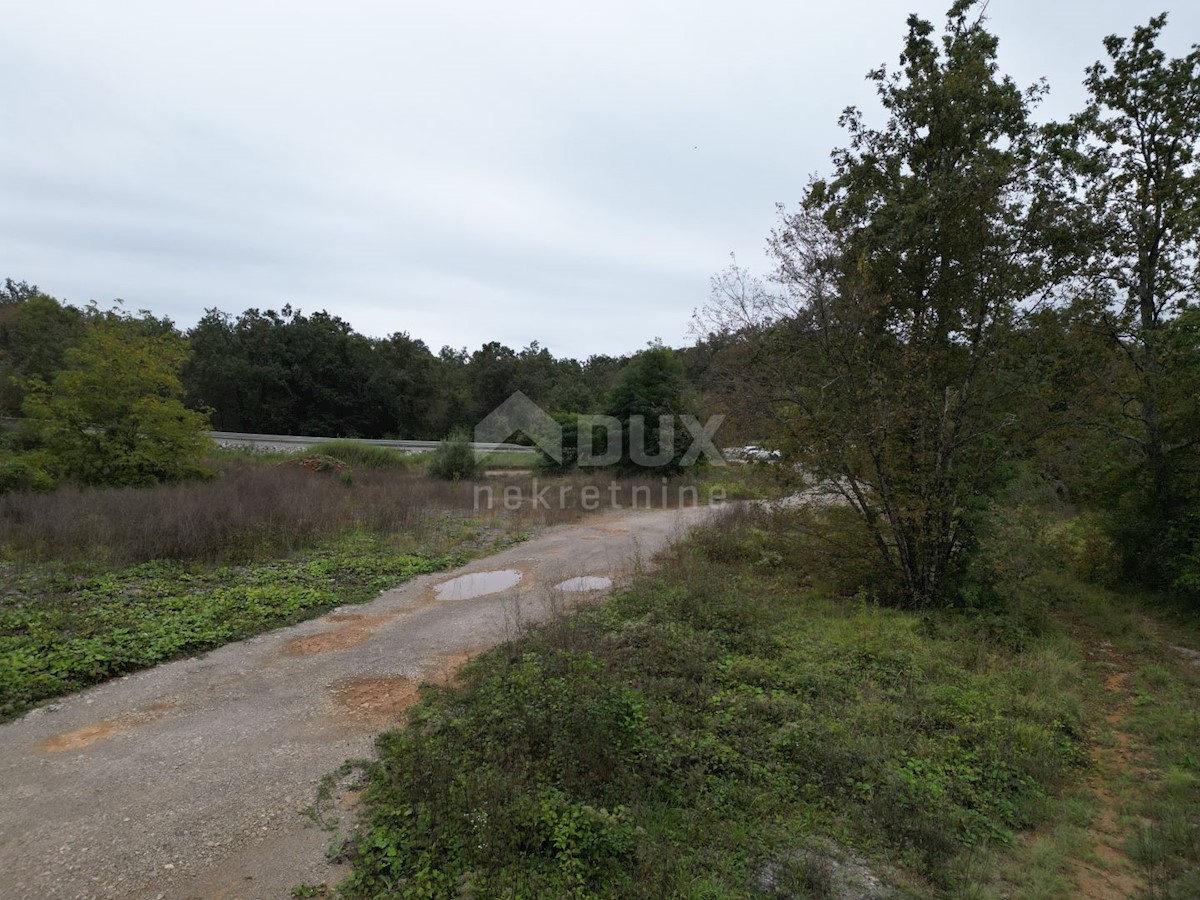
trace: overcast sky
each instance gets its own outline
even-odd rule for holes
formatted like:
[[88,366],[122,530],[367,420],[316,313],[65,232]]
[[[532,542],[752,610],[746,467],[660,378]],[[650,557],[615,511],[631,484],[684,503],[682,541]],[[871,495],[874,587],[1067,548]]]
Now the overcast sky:
[[[941,22],[950,0],[935,2],[624,2],[337,2],[0,0],[0,277],[23,279],[74,303],[119,297],[190,327],[207,307],[328,309],[369,335],[406,331],[437,349],[499,340],[518,349],[536,339],[560,356],[629,352],[655,337],[684,344],[691,312],[707,298],[709,279],[733,254],[760,272],[776,202],[795,203],[810,173],[829,171],[828,152],[843,141],[835,120],[847,104],[873,109],[867,69],[896,61],[910,10]],[[1103,54],[1100,39],[1170,9],[1165,48],[1178,56],[1200,38],[1200,6],[1135,0],[991,0],[987,17],[1001,40],[1001,66],[1023,86],[1044,75],[1052,90],[1038,117],[1064,117],[1083,103],[1082,69]]]

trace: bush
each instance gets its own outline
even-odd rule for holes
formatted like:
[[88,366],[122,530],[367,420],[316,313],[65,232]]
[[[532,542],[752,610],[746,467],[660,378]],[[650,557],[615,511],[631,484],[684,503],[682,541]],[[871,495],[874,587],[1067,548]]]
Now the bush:
[[1066,566],[1071,573],[1078,578],[1095,584],[1108,585],[1113,584],[1119,574],[1121,558],[1118,550],[1107,529],[1105,521],[1094,513],[1081,513],[1069,519],[1052,523],[1044,529],[1044,541]]
[[82,343],[66,352],[68,367],[56,372],[50,381],[28,380],[23,408],[28,424],[44,449],[56,475],[84,485],[149,485],[203,476],[200,460],[212,445],[203,432],[209,426],[205,415],[185,407],[178,372],[187,354],[186,342],[177,335],[149,335],[141,332],[137,321],[118,318],[93,322]]
[[12,491],[44,491],[53,489],[55,482],[37,455],[25,454],[0,460],[0,494]]
[[431,456],[428,471],[433,477],[452,481],[467,480],[475,477],[478,466],[474,451],[467,437],[461,433],[457,433],[441,443]]

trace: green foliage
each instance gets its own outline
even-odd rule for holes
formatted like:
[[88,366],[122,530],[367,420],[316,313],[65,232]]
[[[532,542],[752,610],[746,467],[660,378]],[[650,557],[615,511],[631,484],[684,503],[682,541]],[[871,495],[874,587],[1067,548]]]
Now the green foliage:
[[892,598],[911,607],[952,603],[954,581],[971,540],[969,510],[992,492],[994,468],[1006,457],[1022,451],[1018,429],[1025,387],[1037,374],[1035,360],[1008,350],[1011,333],[1021,322],[1024,301],[1044,287],[1039,247],[1031,241],[1030,160],[1035,140],[1028,113],[1040,90],[1023,91],[997,71],[997,39],[967,2],[954,5],[940,40],[932,23],[910,15],[899,70],[870,72],[886,119],[874,128],[852,107],[842,115],[850,146],[835,151],[833,177],[811,183],[800,212],[785,213],[769,244],[778,264],[776,289],[769,289],[735,266],[717,280],[705,322],[739,344],[730,401],[748,407],[774,430],[770,442],[815,477],[836,485],[871,535],[870,552],[889,574]]
[[436,478],[452,481],[467,480],[474,478],[478,469],[478,462],[470,442],[469,435],[465,432],[457,432],[438,446],[430,455],[428,466],[429,474]]
[[0,293],[0,414],[12,415],[19,411],[24,398],[26,381],[30,378],[48,379],[64,365],[64,353],[81,342],[85,329],[85,316],[80,310],[63,305],[34,286],[7,279],[5,287]]
[[54,489],[55,481],[48,471],[48,464],[44,454],[27,453],[23,454],[0,456],[0,494],[12,491],[44,491]]
[[598,355],[584,361],[557,359],[535,341],[521,351],[490,341],[473,353],[446,347],[435,355],[423,342],[400,331],[382,340],[355,333],[348,323],[324,310],[310,315],[286,306],[281,311],[251,309],[235,317],[211,308],[188,335],[192,353],[182,372],[190,406],[211,409],[214,425],[219,430],[326,436],[437,438],[457,428],[470,428],[518,389],[548,410],[581,409],[596,413],[623,360]]
[[352,533],[320,549],[294,559],[235,566],[205,567],[163,560],[109,571],[77,574],[54,565],[2,569],[6,587],[0,605],[0,719],[12,718],[39,701],[73,691],[107,678],[318,615],[340,604],[362,602],[409,578],[462,563],[461,556],[404,551],[384,537]]
[[1149,896],[1176,898],[1194,897],[1200,889],[1200,754],[1200,715],[1184,713],[1195,708],[1195,686],[1193,673],[1179,671],[1196,663],[1167,658],[1157,664],[1140,666],[1130,684],[1136,699],[1125,725],[1147,747],[1157,778],[1144,780],[1148,789],[1131,812],[1139,822],[1126,848],[1147,879]]
[[[604,805],[608,784],[650,741],[641,697],[611,680],[590,654],[562,651],[543,657],[532,652],[512,660],[509,668],[485,678],[459,708],[422,716],[411,730],[385,736],[380,744],[389,762],[371,789],[373,797],[389,806],[379,818],[369,821],[355,851],[361,860],[393,884],[407,884],[405,896],[436,896],[463,878],[484,894],[516,889],[542,896],[573,896],[600,881],[619,882],[633,850],[633,831],[624,808]],[[370,895],[378,881],[352,877],[345,890]],[[546,770],[558,773],[553,784],[540,780]]]
[[562,429],[561,461],[556,460],[541,448],[537,448],[538,469],[549,474],[562,474],[578,468],[579,444],[580,436],[579,431],[581,423],[591,431],[590,438],[591,444],[587,443],[589,437],[585,435],[585,447],[590,446],[594,456],[602,456],[606,452],[608,432],[602,427],[593,423],[590,417],[583,414],[562,412],[552,416]]
[[59,370],[48,383],[30,380],[23,408],[46,452],[55,475],[89,485],[144,485],[202,474],[200,461],[211,445],[202,433],[208,424],[203,416],[183,406],[178,370],[187,352],[184,342],[172,333],[147,333],[139,321],[115,316],[92,320],[80,345],[66,352],[66,368]]
[[1107,58],[1089,67],[1085,83],[1089,93],[1087,106],[1067,122],[1046,127],[1051,149],[1051,179],[1062,194],[1058,201],[1072,213],[1070,233],[1061,250],[1076,274],[1068,287],[1095,332],[1107,343],[1091,365],[1100,398],[1090,405],[1069,397],[1078,418],[1093,425],[1106,443],[1104,464],[1120,487],[1107,500],[1129,577],[1137,583],[1197,595],[1189,561],[1200,547],[1200,518],[1195,512],[1200,495],[1200,452],[1196,398],[1200,381],[1197,298],[1200,294],[1200,222],[1194,198],[1200,190],[1200,47],[1179,58],[1168,58],[1158,45],[1168,17],[1164,13],[1135,28],[1129,38],[1113,35],[1103,40]]

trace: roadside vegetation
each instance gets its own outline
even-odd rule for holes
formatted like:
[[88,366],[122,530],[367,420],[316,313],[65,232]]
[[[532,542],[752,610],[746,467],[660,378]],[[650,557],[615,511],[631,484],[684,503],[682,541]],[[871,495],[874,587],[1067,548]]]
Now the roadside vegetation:
[[1200,646],[1196,625],[1152,625],[1138,600],[1084,580],[1087,552],[1054,536],[1077,526],[1071,512],[1044,496],[1010,506],[993,541],[1008,541],[1014,522],[1055,549],[1024,543],[1012,568],[1000,573],[1009,601],[933,613],[881,606],[827,542],[829,526],[848,539],[870,539],[843,511],[741,509],[685,541],[603,606],[565,616],[475,660],[460,672],[458,686],[427,686],[405,728],[383,735],[351,854],[355,872],[341,890],[348,896],[838,897],[843,896],[1066,897],[1091,883],[1087,896],[1195,896],[1200,863],[1194,823],[1200,808],[1200,668],[1172,642]]
[[423,541],[358,532],[318,544],[314,549],[281,558],[211,566],[165,558],[139,564],[109,567],[83,565],[0,566],[5,579],[0,606],[0,721],[21,714],[39,701],[63,695],[106,679],[319,615],[337,606],[366,601],[412,577],[460,564],[476,552],[504,545],[502,536],[478,526],[460,525]]

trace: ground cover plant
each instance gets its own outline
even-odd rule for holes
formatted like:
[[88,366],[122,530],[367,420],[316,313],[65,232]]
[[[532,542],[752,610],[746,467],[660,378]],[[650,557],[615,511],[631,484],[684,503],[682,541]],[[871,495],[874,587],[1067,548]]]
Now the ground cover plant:
[[68,693],[107,678],[319,615],[342,604],[363,602],[409,578],[463,563],[474,548],[494,546],[497,536],[476,527],[460,527],[426,543],[353,532],[308,552],[276,560],[209,566],[170,559],[94,570],[60,566],[0,567],[0,720],[18,715],[38,701]]

